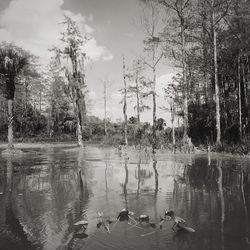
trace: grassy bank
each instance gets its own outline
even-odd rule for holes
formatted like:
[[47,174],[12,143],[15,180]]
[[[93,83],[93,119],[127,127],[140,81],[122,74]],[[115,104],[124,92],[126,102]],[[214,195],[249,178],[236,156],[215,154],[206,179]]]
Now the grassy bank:
[[[246,156],[250,156],[250,141],[244,141],[244,143],[239,144],[235,144],[223,143],[219,146],[215,145],[208,146],[203,144],[192,146],[192,148],[188,148],[187,145],[184,145],[180,142],[175,145],[175,147],[170,143],[166,143],[158,146],[158,150],[161,150],[163,152],[188,153],[212,152],[217,153],[221,153],[237,155]],[[16,148],[24,148],[35,147],[39,148],[44,147],[51,145],[60,147],[64,146],[70,146],[74,147],[78,144],[76,139],[66,135],[54,137],[41,136],[20,138],[15,138],[14,143]],[[123,144],[122,141],[122,136],[118,135],[116,136],[111,136],[107,137],[101,136],[92,138],[92,139],[84,142],[87,144],[103,146],[109,146],[113,147],[118,148],[118,146]],[[151,146],[148,141],[141,140],[140,147],[138,146],[136,148],[146,149],[150,152]],[[139,145],[139,144],[130,138],[129,143],[129,147],[135,148],[135,145]],[[5,141],[0,141],[0,148],[5,149],[7,146],[7,141],[3,140]]]

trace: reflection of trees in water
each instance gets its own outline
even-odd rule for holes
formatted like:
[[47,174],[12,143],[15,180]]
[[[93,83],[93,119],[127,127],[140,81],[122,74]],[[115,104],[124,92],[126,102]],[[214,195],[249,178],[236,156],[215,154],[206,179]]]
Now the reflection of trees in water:
[[123,191],[125,202],[125,208],[128,209],[127,193],[127,187],[129,175],[128,168],[128,158],[126,157],[124,162],[125,176],[124,183],[122,184],[121,185],[123,189]]
[[141,188],[144,184],[146,179],[150,179],[152,177],[153,173],[153,172],[150,171],[142,168],[141,165],[141,159],[140,157],[137,164],[137,168],[135,170],[135,178],[138,182],[137,183],[137,197],[140,194]]
[[105,163],[104,177],[105,179],[105,187],[106,199],[108,203],[109,186],[109,180],[110,174],[111,172],[109,171],[111,166],[112,166],[110,162],[110,152],[106,152],[105,155],[104,163]]
[[[143,187],[145,185],[145,181],[152,178],[153,174],[154,176],[154,186],[153,190],[155,191],[155,195],[156,195],[159,189],[159,176],[157,168],[157,161],[155,157],[153,161],[152,160],[152,165],[153,171],[151,171],[147,169],[142,168],[142,159],[143,158],[139,157],[137,165],[136,169],[135,167],[134,176],[135,180],[137,180],[137,187],[136,192],[137,198],[138,198],[141,192],[141,190],[147,191],[152,190],[150,186],[150,188],[146,187],[144,190]],[[127,171],[125,166],[125,168],[125,174]],[[126,176],[125,179],[126,181]]]
[[1,194],[0,197],[0,227],[5,224],[5,213],[6,195],[5,195],[7,191],[7,180],[6,169],[6,165],[1,162],[0,167],[0,190]]
[[0,231],[3,233],[4,231],[5,236],[1,235],[0,246],[1,249],[15,249],[19,248],[24,249],[37,249],[41,247],[37,244],[35,244],[28,239],[29,238],[24,228],[17,215],[13,204],[16,198],[13,193],[15,188],[13,178],[13,165],[11,156],[8,156],[6,160],[6,173],[3,178],[3,182],[1,182],[3,193],[0,204],[0,218],[2,230]]
[[[239,187],[241,182],[241,168],[235,164],[231,164],[231,166],[227,166],[223,160],[219,159],[211,159],[206,162],[205,159],[201,159],[197,160],[191,165],[187,165],[185,168],[185,172],[184,177],[185,175],[186,183],[188,181],[192,187],[199,189],[205,187],[206,190],[218,190],[218,178],[220,178],[220,173],[222,176],[222,184],[225,189],[229,191],[239,191]],[[250,185],[250,178],[246,177],[250,174],[243,170],[243,177],[245,181],[245,185]]]
[[195,164],[185,166],[185,178],[191,186],[197,188],[202,188],[205,184],[205,186],[208,190],[211,189],[216,189],[217,187],[217,181],[216,183],[218,172],[217,174],[216,166],[207,165],[205,162],[201,162],[200,164],[196,162]]
[[155,194],[156,196],[159,188],[159,182],[158,177],[159,175],[156,167],[157,165],[157,161],[155,158],[153,161],[153,166],[155,177]]
[[218,186],[218,191],[220,203],[221,221],[220,229],[221,233],[221,249],[224,250],[224,229],[225,211],[225,204],[224,199],[223,188],[222,183],[223,185],[223,179],[222,164],[221,160],[218,160],[217,163],[218,176],[217,180]]
[[[5,178],[0,182],[0,193],[3,189],[4,195],[0,195],[0,208],[1,212],[0,219],[2,221],[8,220],[8,222],[15,226],[17,232],[11,232],[13,238],[19,238],[15,236],[18,232],[20,241],[17,243],[24,244],[26,242],[23,236],[15,218],[20,218],[20,225],[25,225],[26,230],[33,233],[28,239],[35,239],[49,249],[54,249],[61,244],[66,242],[71,239],[74,230],[73,225],[76,221],[84,216],[85,208],[89,198],[89,181],[92,177],[91,173],[88,168],[84,165],[84,158],[80,154],[77,160],[77,166],[74,164],[75,158],[64,154],[48,154],[48,164],[43,171],[28,171],[28,168],[24,171],[15,172],[13,191],[8,193],[9,185],[13,179],[12,169],[10,161],[7,165]],[[32,167],[42,169],[37,160],[34,165],[28,162]],[[8,195],[13,198],[7,199]],[[4,208],[8,206],[8,211]],[[22,195],[19,195],[21,189]],[[65,165],[68,161],[69,165]],[[56,233],[56,238],[53,237]],[[28,247],[22,249],[29,249]],[[2,202],[5,196],[4,202]]]
[[[240,249],[244,248],[242,239],[245,238],[245,243],[249,245],[248,215],[249,209],[246,197],[249,197],[249,191],[247,187],[250,183],[248,170],[243,168],[239,163],[229,159],[213,158],[208,157],[207,161],[204,159],[196,159],[194,164],[186,167],[185,176],[186,181],[190,186],[192,194],[192,205],[188,209],[188,213],[192,213],[193,220],[204,225],[203,227],[208,228],[207,232],[214,230],[213,236],[211,239],[211,245],[215,245],[221,249],[224,249],[225,243],[229,241],[233,248],[234,246]],[[235,239],[230,238],[229,235],[234,235]],[[237,241],[238,239],[238,243],[233,243]]]
[[137,171],[135,171],[135,179],[139,180],[138,181],[137,188],[137,198],[140,193],[141,181],[142,176],[141,173],[141,159],[140,157],[137,165]]
[[244,187],[244,175],[242,167],[241,168],[241,182],[240,186],[242,198],[243,205],[244,211],[244,220],[245,224],[244,222],[245,236],[245,241],[248,246],[250,243],[249,239],[248,220],[248,211],[246,201]]
[[78,176],[79,194],[79,211],[77,211],[79,214],[79,216],[82,216],[82,213],[85,213],[85,208],[88,202],[89,198],[89,190],[88,179],[89,175],[88,170],[89,170],[86,165],[85,156],[83,150],[79,150],[78,160]]
[[[159,181],[158,176],[159,176],[157,168],[157,159],[154,153],[153,156],[153,161],[152,166],[154,171],[155,181],[154,199],[154,219],[157,220],[158,220],[159,216],[158,215],[158,196],[157,196],[159,188]],[[159,241],[158,232],[156,232],[156,234],[154,236],[155,243],[157,250],[159,247]]]
[[108,197],[108,190],[109,192],[108,183],[108,178],[107,174],[108,168],[108,163],[105,159],[105,189],[107,199]]
[[78,199],[75,199],[74,212],[74,214],[72,210],[67,214],[68,224],[69,224],[68,231],[64,236],[64,242],[68,247],[68,249],[73,249],[78,243],[81,247],[85,244],[86,238],[89,236],[84,232],[82,232],[78,231],[83,229],[81,228],[75,228],[73,224],[77,221],[85,219],[86,220],[87,220],[86,215],[86,206],[89,200],[89,194],[90,196],[89,189],[89,178],[91,175],[88,168],[86,164],[85,158],[86,158],[84,149],[79,149],[79,151],[77,161],[77,179],[76,184],[78,192]]
[[106,153],[105,156],[105,161],[104,159],[105,167],[104,173],[105,183],[105,187],[106,201],[106,205],[108,209],[109,212],[111,209],[109,198],[109,182],[110,172],[109,172],[111,164],[110,161],[110,153]]
[[152,172],[145,169],[142,169],[141,167],[141,163],[138,163],[138,167],[136,172],[135,170],[135,179],[139,180],[138,179],[140,178],[142,182],[142,185],[146,179],[150,179],[151,178],[153,174]]
[[[173,187],[172,198],[169,205],[168,209],[171,210],[178,211],[182,216],[184,212],[184,208],[187,212],[191,210],[192,210],[192,198],[193,196],[192,189],[189,182],[190,182],[189,177],[190,166],[192,166],[193,158],[190,156],[186,165],[183,165],[176,161],[172,162],[173,178]],[[184,167],[182,172],[183,176],[179,173],[175,171],[181,166]]]
[[[173,210],[176,211],[178,206],[179,198],[178,196],[179,192],[178,193],[179,189],[179,184],[177,180],[176,179],[176,175],[174,175],[174,185],[172,199],[173,205],[170,205],[169,210]],[[175,161],[173,164],[173,168],[176,169],[177,166],[175,165],[177,165]]]

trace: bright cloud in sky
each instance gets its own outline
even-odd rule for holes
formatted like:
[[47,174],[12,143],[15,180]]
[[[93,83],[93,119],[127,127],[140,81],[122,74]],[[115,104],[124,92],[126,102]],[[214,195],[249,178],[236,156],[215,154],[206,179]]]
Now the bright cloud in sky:
[[[167,85],[171,83],[174,73],[170,73],[162,75],[156,79],[156,83],[157,103],[157,117],[161,117],[167,121],[168,123],[170,120],[170,113],[166,111],[161,109],[161,107],[165,107],[169,108],[169,104],[165,97],[164,90],[167,86]],[[112,93],[110,97],[118,103],[119,103],[115,108],[118,113],[120,114],[120,118],[124,118],[122,116],[122,106],[121,102],[123,98],[123,96],[121,92],[116,91]],[[152,110],[149,110],[142,113],[141,112],[142,121],[148,121],[152,122]],[[130,99],[127,100],[128,104],[128,114],[130,118],[130,116],[134,116],[136,115],[135,111],[132,107],[136,104]],[[150,95],[148,98],[144,100],[144,103],[152,107],[152,99]],[[111,118],[117,117],[117,114],[113,112],[112,113],[110,109]],[[114,117],[112,117],[112,114],[114,114]]]
[[168,73],[170,74],[165,74],[161,76],[156,79],[156,91],[159,96],[163,97],[164,95],[164,87],[165,89],[167,85],[171,83],[172,79],[172,77],[176,74],[172,73]]
[[[81,30],[89,33],[93,36],[94,30],[87,22],[91,22],[93,18],[92,16],[86,17],[79,13],[75,14],[70,11],[61,9],[64,0],[12,0],[10,3],[8,8],[3,11],[0,17],[0,22],[1,26],[0,31],[0,41],[6,41],[13,42],[40,57],[42,64],[48,64],[51,55],[48,49],[55,45],[60,45],[60,39],[61,35],[60,33],[63,29],[62,21],[64,20],[64,15],[70,16],[75,21],[80,24]],[[112,60],[113,57],[110,51],[106,48],[98,44],[96,40],[93,37],[86,46],[88,56],[94,61],[101,60]]]

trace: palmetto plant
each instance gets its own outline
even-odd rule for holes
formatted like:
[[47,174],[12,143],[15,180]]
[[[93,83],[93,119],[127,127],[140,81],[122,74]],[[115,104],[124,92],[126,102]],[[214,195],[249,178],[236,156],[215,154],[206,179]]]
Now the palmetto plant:
[[16,85],[21,74],[24,69],[29,63],[30,54],[26,51],[19,47],[13,44],[4,42],[0,44],[0,75],[1,79],[0,81],[0,85],[7,100],[8,104],[8,149],[14,149],[13,142],[13,102],[15,94]]

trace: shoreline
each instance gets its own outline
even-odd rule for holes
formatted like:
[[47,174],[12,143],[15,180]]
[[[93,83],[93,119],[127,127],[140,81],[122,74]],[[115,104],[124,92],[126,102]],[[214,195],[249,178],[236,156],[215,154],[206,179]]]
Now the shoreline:
[[[50,146],[61,148],[59,147],[68,146],[77,147],[77,143],[73,142],[57,142],[49,143],[35,142],[33,143],[29,142],[25,143],[27,142],[23,143],[14,143],[14,147],[17,149],[21,149],[36,148],[45,148],[49,146],[52,147]],[[0,142],[0,149],[6,149],[8,144],[4,142]]]
[[[243,158],[247,159],[250,158],[250,154],[244,154],[232,153],[224,151],[212,151],[208,152],[205,150],[196,149],[195,152],[189,153],[178,151],[175,153],[168,149],[156,149],[156,154],[160,156],[164,154],[180,156],[182,157],[185,156],[189,156],[206,155],[210,154],[211,157],[217,156],[232,157]],[[70,141],[68,142],[50,142],[52,143],[44,142],[46,143],[40,142],[14,143],[14,147],[17,149],[43,149],[52,147],[55,148],[64,148],[62,147],[78,148],[77,143],[78,142]],[[101,144],[88,142],[87,141],[86,146],[92,146],[101,147],[106,148],[104,147],[117,148],[113,145],[107,145]],[[8,144],[5,142],[0,142],[0,149],[1,151],[6,149]],[[134,146],[128,146],[128,152],[135,149]],[[143,152],[144,150],[135,150],[139,151]]]

